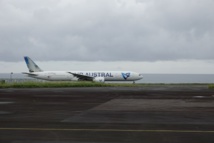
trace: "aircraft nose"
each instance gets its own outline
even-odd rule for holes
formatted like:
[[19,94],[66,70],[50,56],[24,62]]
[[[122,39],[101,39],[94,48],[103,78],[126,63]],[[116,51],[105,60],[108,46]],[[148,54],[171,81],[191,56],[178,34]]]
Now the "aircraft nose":
[[141,72],[139,75],[140,80],[141,79],[143,78],[143,74]]

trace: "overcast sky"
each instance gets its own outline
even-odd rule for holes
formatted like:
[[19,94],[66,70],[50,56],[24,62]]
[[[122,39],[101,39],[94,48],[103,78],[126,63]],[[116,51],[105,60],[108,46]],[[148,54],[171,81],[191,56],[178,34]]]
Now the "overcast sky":
[[66,70],[78,69],[103,70],[135,70],[139,72],[156,73],[214,73],[214,0],[0,0],[0,56],[1,72],[8,72],[12,71],[16,72],[26,71],[27,69],[23,61],[23,56],[27,55],[40,63],[43,69],[48,70],[60,70],[70,68]]

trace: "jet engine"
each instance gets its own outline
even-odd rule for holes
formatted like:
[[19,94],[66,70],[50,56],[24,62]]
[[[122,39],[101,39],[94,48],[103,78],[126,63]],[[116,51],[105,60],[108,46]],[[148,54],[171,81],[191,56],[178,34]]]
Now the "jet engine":
[[96,77],[92,79],[94,80],[92,81],[97,82],[103,82],[104,83],[105,82],[105,78],[103,77]]

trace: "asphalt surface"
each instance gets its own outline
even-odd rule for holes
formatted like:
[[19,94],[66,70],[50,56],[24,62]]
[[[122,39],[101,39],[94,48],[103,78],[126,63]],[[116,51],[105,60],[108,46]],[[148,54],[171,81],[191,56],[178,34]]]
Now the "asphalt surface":
[[179,85],[172,85],[170,86],[156,86],[134,87],[88,88],[67,88],[33,89],[0,89],[0,143],[127,143],[125,142],[134,143],[214,143],[214,90],[207,89],[207,85]]

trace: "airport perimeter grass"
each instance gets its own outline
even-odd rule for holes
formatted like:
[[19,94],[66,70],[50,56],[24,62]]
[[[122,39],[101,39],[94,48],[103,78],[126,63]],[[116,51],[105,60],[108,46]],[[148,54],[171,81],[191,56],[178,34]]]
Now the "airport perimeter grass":
[[183,86],[200,85],[204,85],[208,86],[209,89],[214,89],[214,84],[201,84],[195,83],[185,84],[179,83],[181,84],[173,84],[155,83],[143,83],[139,84],[125,83],[103,83],[93,82],[80,81],[76,82],[26,82],[14,83],[10,83],[0,82],[0,88],[58,88],[75,87],[130,87],[155,86],[165,86],[169,85],[174,86],[172,85],[179,86]]
[[90,82],[79,81],[77,82],[29,82],[13,83],[0,83],[0,88],[56,88],[73,87],[113,87],[122,86],[127,87],[140,86],[136,84],[126,83],[106,83]]
[[211,84],[209,85],[208,86],[209,89],[214,89],[214,84]]

